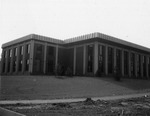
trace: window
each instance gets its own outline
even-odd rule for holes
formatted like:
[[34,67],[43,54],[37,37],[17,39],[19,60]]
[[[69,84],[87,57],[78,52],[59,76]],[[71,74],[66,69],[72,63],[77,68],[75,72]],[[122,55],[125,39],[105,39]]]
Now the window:
[[12,57],[12,49],[9,49],[9,57]]
[[124,51],[124,74],[127,75],[128,75],[128,52],[126,51]]
[[4,58],[8,57],[7,56],[7,51],[4,51]]
[[19,71],[22,71],[22,60],[20,60],[19,63]]
[[13,64],[13,72],[15,72],[16,68],[16,61],[14,61]]
[[143,56],[143,76],[146,76],[146,56]]
[[29,55],[30,51],[30,44],[27,44],[27,52]]
[[28,58],[25,62],[26,66],[25,65],[25,70],[28,71],[29,69],[29,60]]
[[104,65],[105,61],[103,60],[105,60],[104,56],[105,57],[104,53],[105,55],[105,46],[101,45],[99,45],[99,46],[98,50],[99,48],[98,53],[99,51],[98,56],[98,68],[100,71],[100,72],[104,73],[104,69],[105,63]]
[[109,47],[108,48],[108,73],[111,74],[113,73],[113,48]]
[[87,72],[93,72],[93,45],[89,45],[87,46],[88,54],[88,64],[87,69],[88,67]]
[[121,72],[121,67],[122,69],[121,64],[121,50],[117,49],[116,52],[116,66],[119,72],[120,70]]
[[14,56],[17,56],[17,48],[14,48]]
[[133,53],[131,53],[131,60],[130,58],[131,62],[131,75],[134,76],[135,74],[135,54]]
[[140,55],[137,55],[137,76],[140,76]]
[[23,55],[23,46],[20,46],[20,55]]
[[149,56],[149,61],[148,66],[149,78],[150,76],[150,58]]

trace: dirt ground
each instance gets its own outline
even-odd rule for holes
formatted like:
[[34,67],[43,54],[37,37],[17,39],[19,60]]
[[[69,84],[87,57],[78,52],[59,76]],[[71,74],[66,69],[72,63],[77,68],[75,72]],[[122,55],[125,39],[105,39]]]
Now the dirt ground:
[[71,77],[73,78],[65,77],[58,77],[60,78],[53,76],[1,76],[0,91],[0,99],[3,100],[26,100],[47,99],[60,99],[77,98],[98,97],[112,96],[121,95],[136,94],[134,93],[150,92],[150,80],[134,79],[121,79],[121,82],[118,82],[113,79],[113,77]]
[[100,100],[94,101],[92,99],[88,98],[84,101],[83,102],[67,103],[62,103],[44,104],[25,104],[7,105],[2,105],[0,106],[20,113],[24,114],[28,116],[102,116],[100,115],[109,116],[149,116],[150,114],[150,96],[143,96],[145,97],[135,98],[125,99],[109,101],[104,101]]

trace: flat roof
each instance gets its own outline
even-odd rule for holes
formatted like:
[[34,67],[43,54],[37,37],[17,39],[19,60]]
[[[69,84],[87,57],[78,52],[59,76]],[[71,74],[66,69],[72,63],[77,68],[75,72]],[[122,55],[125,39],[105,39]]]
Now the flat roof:
[[134,48],[143,50],[149,52],[150,52],[150,48],[145,47],[137,44],[134,44],[134,43],[119,39],[119,38],[114,37],[104,34],[97,32],[93,33],[80,36],[75,37],[68,39],[64,40],[65,43],[72,43],[81,41],[90,39],[95,38],[106,40],[112,42],[113,42],[127,46]]
[[11,41],[3,44],[2,47],[2,48],[5,47],[13,45],[19,43],[29,40],[33,39],[42,41],[49,42],[57,44],[62,44],[65,42],[62,40],[56,39],[49,37],[39,35],[35,34],[31,34],[26,36],[25,36]]
[[106,40],[112,42],[113,42],[127,46],[134,48],[143,50],[149,52],[150,52],[150,48],[145,47],[140,45],[134,44],[134,43],[119,39],[115,37],[114,37],[104,34],[97,32],[93,33],[80,36],[75,37],[68,39],[63,40],[51,38],[52,37],[47,37],[35,34],[31,34],[20,38],[14,40],[6,43],[2,45],[2,48],[13,45],[14,44],[20,43],[27,40],[33,39],[42,41],[49,42],[57,44],[67,44],[77,42],[86,40],[90,39],[95,38]]

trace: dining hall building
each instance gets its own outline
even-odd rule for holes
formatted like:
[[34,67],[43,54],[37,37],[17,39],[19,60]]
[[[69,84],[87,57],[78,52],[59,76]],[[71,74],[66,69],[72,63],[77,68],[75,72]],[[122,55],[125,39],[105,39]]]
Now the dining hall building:
[[114,72],[114,69],[118,69],[119,73],[122,77],[133,78],[150,79],[150,49],[133,43],[129,42],[110,36],[100,33],[92,33],[86,35],[75,37],[70,39],[62,40],[52,38],[34,34],[31,34],[20,38],[6,43],[2,45],[1,73],[1,75],[54,75],[55,70],[60,64],[65,71],[69,67],[74,75],[81,76],[95,76],[99,71],[102,76],[112,76]]

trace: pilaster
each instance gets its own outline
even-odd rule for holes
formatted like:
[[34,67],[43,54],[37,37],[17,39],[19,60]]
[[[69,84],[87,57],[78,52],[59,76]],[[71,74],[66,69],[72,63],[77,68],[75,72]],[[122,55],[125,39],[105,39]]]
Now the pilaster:
[[74,55],[73,64],[73,75],[75,75],[76,71],[76,45],[74,48],[74,53],[73,57]]
[[122,69],[121,73],[122,71],[122,76],[124,76],[124,51],[122,49],[121,54],[121,58],[122,62],[121,60],[122,65],[121,63],[121,71]]
[[108,46],[105,46],[105,75],[108,75]]
[[85,75],[86,69],[86,45],[84,45],[83,48],[83,75]]
[[31,44],[30,57],[29,68],[29,72],[32,73],[33,73],[33,62],[34,58],[33,60],[34,54],[34,40],[31,40]]
[[95,42],[94,47],[94,73],[95,75],[98,69],[98,44],[99,43]]
[[45,43],[44,50],[44,68],[43,71],[45,75],[46,73],[46,60],[47,48],[47,43]]
[[129,77],[131,77],[131,52],[128,51],[128,69]]
[[57,68],[58,62],[58,45],[56,46],[56,50],[55,63],[55,70]]

